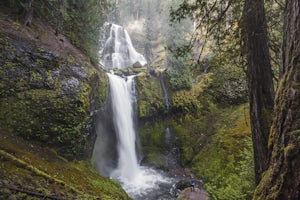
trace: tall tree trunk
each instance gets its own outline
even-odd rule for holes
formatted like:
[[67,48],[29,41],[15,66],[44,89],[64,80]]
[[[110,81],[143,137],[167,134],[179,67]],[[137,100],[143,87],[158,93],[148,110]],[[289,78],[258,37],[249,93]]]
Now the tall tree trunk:
[[286,0],[286,6],[284,24],[283,57],[283,75],[279,85],[278,92],[276,96],[275,109],[275,119],[272,126],[269,141],[269,148],[272,153],[270,163],[268,169],[264,174],[262,179],[255,192],[254,199],[260,199],[267,200],[269,199],[300,200],[300,45],[300,0]]
[[26,8],[25,9],[24,25],[29,26],[31,26],[33,17],[33,4],[34,0],[28,0],[28,4]]
[[264,0],[245,0],[243,15],[243,26],[244,30],[243,35],[245,46],[248,65],[247,70],[248,86],[249,90],[250,106],[251,127],[254,152],[255,176],[256,183],[258,184],[261,178],[262,173],[266,170],[268,159],[268,151],[267,146],[269,133],[271,125],[272,114],[274,103],[274,88],[272,78],[272,72],[268,44],[268,38],[264,4]]

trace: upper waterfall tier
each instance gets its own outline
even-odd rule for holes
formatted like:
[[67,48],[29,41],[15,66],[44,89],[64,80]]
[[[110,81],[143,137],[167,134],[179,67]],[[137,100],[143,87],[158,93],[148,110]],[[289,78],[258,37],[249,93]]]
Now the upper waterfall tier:
[[114,24],[105,24],[110,28],[110,32],[108,38],[105,43],[104,48],[101,55],[103,64],[105,68],[112,69],[116,68],[119,69],[131,67],[141,67],[146,65],[147,64],[146,60],[143,55],[142,55],[136,51],[132,44],[130,37],[126,30],[121,26]]

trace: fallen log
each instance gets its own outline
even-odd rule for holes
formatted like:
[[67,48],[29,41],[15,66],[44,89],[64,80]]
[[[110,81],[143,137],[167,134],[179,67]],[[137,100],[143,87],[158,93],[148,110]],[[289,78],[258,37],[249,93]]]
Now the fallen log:
[[61,198],[53,195],[48,195],[44,194],[29,190],[23,189],[8,185],[4,185],[6,186],[0,186],[0,188],[8,189],[11,190],[22,193],[25,193],[32,196],[40,197],[44,199],[62,200],[66,200],[65,198]]

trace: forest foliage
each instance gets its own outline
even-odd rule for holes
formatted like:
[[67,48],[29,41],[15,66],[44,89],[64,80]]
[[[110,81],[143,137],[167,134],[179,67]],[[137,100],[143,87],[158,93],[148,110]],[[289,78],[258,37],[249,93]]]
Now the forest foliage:
[[[268,138],[268,133],[270,130],[270,117],[272,110],[272,100],[274,96],[272,79],[277,80],[280,60],[280,48],[282,21],[283,1],[268,2],[262,1],[255,2],[251,1],[237,1],[233,0],[223,1],[182,1],[178,9],[171,9],[171,17],[172,21],[180,22],[182,19],[189,18],[194,19],[194,35],[193,35],[190,48],[195,48],[195,44],[200,43],[202,52],[198,55],[198,59],[197,63],[201,63],[203,55],[209,56],[210,60],[214,60],[218,67],[218,70],[213,70],[219,74],[219,79],[223,80],[226,85],[234,80],[233,85],[235,89],[242,85],[246,85],[246,79],[248,83],[251,123],[253,148],[254,148],[255,173],[256,183],[258,183],[263,172],[267,167],[263,164],[268,162],[266,156],[267,143],[260,138]],[[221,194],[219,189],[224,188],[225,183],[219,185],[211,185],[220,173],[213,174],[209,179],[211,181],[207,185],[207,190],[212,191],[212,197],[216,199],[228,199],[227,192]],[[218,99],[222,90],[210,90],[210,93]],[[251,191],[247,197],[230,196],[234,199],[247,199],[251,198]],[[227,77],[224,69],[231,69]],[[211,89],[216,89],[220,88],[217,83]],[[240,76],[236,76],[234,72],[239,72]],[[224,87],[223,91],[231,91]],[[213,169],[212,165],[206,169]],[[216,183],[223,182],[219,179]],[[204,172],[207,176],[210,172]],[[227,166],[230,168],[230,161]],[[222,166],[220,163],[215,166]],[[239,68],[243,70],[233,70]],[[226,180],[230,180],[228,175]],[[271,63],[273,67],[271,72]],[[214,190],[209,188],[213,186]],[[237,194],[232,191],[231,194]]]
[[8,16],[25,24],[30,26],[33,21],[38,18],[47,22],[53,27],[57,36],[60,34],[66,35],[74,45],[84,51],[90,58],[93,63],[98,64],[98,54],[100,46],[99,44],[100,32],[99,30],[105,21],[107,13],[110,11],[111,6],[111,2],[106,0],[87,0],[89,1],[81,0],[55,0],[51,1],[37,0],[18,0],[12,1],[8,0],[0,1],[1,9],[8,14]]

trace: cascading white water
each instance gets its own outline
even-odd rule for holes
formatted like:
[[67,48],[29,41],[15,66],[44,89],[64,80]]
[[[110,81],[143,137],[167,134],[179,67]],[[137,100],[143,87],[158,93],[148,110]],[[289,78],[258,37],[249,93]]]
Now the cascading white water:
[[110,83],[110,89],[112,101],[113,115],[114,125],[116,130],[118,141],[118,151],[119,155],[118,160],[118,167],[113,171],[112,176],[115,178],[120,178],[124,182],[128,182],[132,180],[138,172],[138,163],[135,148],[136,137],[134,129],[133,119],[132,96],[131,94],[134,93],[134,76],[127,77],[127,81],[120,77],[112,74],[108,74]]
[[[110,128],[111,140],[110,140],[103,136],[103,132],[99,131],[98,136],[102,136],[102,137],[97,138],[96,144],[100,144],[102,146],[94,149],[94,153],[95,165],[101,173],[101,169],[112,178],[118,180],[127,193],[135,200],[143,199],[147,196],[148,199],[157,199],[157,196],[164,196],[167,192],[166,191],[170,185],[170,179],[163,176],[160,172],[144,166],[139,165],[136,150],[136,135],[134,125],[134,115],[133,104],[136,100],[135,83],[134,76],[129,76],[124,78],[109,73],[108,75],[109,79],[112,109],[113,113],[113,121],[114,129]],[[142,66],[146,64],[146,60],[141,54],[137,53],[132,45],[131,40],[127,32],[123,27],[111,23],[110,35],[105,44],[105,47],[102,53],[102,57],[104,60],[104,67],[111,69],[117,68],[121,69],[138,64]],[[103,162],[103,155],[106,156],[109,151],[112,158],[107,165]],[[110,141],[116,137],[113,134],[113,130],[115,130],[117,142]],[[115,152],[115,146],[107,146],[117,143],[117,152]],[[117,156],[117,164],[114,162]],[[102,128],[107,126],[103,124]],[[107,150],[111,147],[111,151]]]
[[135,66],[133,65],[141,66],[145,66],[147,62],[143,55],[142,55],[136,51],[132,44],[132,42],[128,33],[123,27],[115,24],[109,24],[110,26],[110,33],[108,38],[104,46],[103,53],[102,51],[102,56],[104,60],[104,64],[103,64],[106,68],[110,68],[112,69],[116,68],[120,69]]
[[118,151],[118,163],[116,169],[112,170],[111,177],[120,181],[123,187],[130,195],[136,199],[151,191],[159,188],[163,184],[167,184],[171,180],[164,177],[156,171],[150,168],[140,166],[137,160],[136,148],[136,135],[133,120],[133,109],[132,105],[135,100],[135,91],[134,76],[123,78],[112,74],[108,74],[110,86],[110,91],[112,102],[113,117],[115,130],[117,135]]

